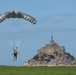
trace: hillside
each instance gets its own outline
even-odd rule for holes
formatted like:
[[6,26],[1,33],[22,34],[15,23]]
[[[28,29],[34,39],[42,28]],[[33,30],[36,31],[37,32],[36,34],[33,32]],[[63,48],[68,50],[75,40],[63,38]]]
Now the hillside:
[[58,66],[56,65],[61,66],[63,66],[68,65],[68,66],[72,65],[76,65],[76,61],[75,57],[71,55],[71,54],[66,52],[65,49],[65,47],[63,46],[59,46],[54,40],[52,35],[51,39],[50,44],[47,44],[43,47],[39,49],[38,50],[36,54],[32,59],[27,62],[25,62],[25,65],[30,66]]

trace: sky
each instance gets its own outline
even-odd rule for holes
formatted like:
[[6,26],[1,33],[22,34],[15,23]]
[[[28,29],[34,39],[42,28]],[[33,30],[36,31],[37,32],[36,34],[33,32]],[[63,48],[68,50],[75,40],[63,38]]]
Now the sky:
[[[35,55],[36,55],[38,49],[45,46],[45,44],[49,44],[51,39],[52,34],[53,35],[54,41],[58,43],[60,46],[64,46],[65,47],[65,51],[76,57],[76,0],[44,0],[1,0],[0,3],[0,14],[2,14],[8,11],[19,10],[17,11],[23,12],[30,15],[36,19],[37,23],[34,25],[29,22],[28,22],[23,19],[17,19],[19,18],[14,19],[10,18],[11,19],[7,19],[1,23],[0,24],[0,65],[13,65],[22,66],[24,63],[25,62],[31,59]],[[13,61],[13,54],[12,56],[13,51],[12,47],[14,46],[14,47],[18,46],[18,50],[20,53],[19,55],[18,53],[18,57],[17,61]]]

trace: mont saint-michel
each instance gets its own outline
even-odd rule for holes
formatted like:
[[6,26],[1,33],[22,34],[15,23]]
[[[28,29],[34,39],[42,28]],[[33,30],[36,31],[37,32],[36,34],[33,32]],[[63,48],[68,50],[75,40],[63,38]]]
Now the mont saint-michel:
[[66,52],[65,50],[66,50],[64,46],[59,46],[54,40],[52,35],[51,38],[50,44],[47,44],[43,47],[39,49],[38,50],[35,56],[27,62],[24,63],[24,65],[29,66],[67,66],[76,65],[76,58],[72,55],[71,54]]

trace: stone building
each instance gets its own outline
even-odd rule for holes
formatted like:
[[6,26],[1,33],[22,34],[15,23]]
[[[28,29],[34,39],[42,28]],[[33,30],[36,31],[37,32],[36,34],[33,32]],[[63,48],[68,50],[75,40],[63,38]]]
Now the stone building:
[[[32,59],[27,62],[27,64],[24,64],[28,66],[57,66],[57,65],[63,66],[63,65],[75,65],[75,62],[74,61],[75,61],[75,59],[74,56],[72,56],[70,53],[65,52],[65,47],[64,46],[60,46],[54,41],[53,36],[51,36],[51,41],[50,41],[50,44],[47,44],[45,46],[39,49],[38,49],[37,54]],[[74,63],[74,64],[73,64]]]

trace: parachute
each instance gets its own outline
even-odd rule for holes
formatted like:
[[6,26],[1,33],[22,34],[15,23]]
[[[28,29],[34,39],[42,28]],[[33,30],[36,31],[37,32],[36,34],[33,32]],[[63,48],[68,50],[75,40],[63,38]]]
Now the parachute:
[[34,18],[31,16],[22,12],[15,10],[16,11],[6,12],[5,13],[0,15],[0,24],[2,22],[7,18],[22,18],[34,24],[36,24],[36,22],[35,18]]

